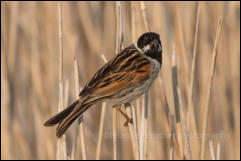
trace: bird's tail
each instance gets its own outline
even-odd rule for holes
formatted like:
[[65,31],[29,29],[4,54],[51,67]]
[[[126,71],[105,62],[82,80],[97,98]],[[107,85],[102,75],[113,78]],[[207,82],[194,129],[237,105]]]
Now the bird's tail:
[[76,101],[61,112],[57,114],[48,120],[44,125],[47,126],[53,126],[57,124],[59,124],[56,131],[56,136],[59,138],[63,135],[70,125],[84,112],[92,105],[92,103],[84,104],[78,100]]

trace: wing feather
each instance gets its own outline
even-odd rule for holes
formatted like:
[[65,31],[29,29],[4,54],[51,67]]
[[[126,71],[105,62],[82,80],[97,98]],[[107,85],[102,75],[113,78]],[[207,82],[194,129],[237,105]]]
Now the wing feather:
[[92,78],[89,82],[80,93],[80,96],[87,97],[85,103],[91,102],[98,99],[110,97],[124,90],[135,86],[149,78],[151,70],[151,64],[149,60],[143,55],[133,46],[127,48],[116,56],[110,61],[101,68]]

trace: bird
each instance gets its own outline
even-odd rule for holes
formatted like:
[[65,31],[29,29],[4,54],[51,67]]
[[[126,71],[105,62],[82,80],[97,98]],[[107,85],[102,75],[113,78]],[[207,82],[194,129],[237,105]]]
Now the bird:
[[[134,43],[122,50],[109,61],[98,70],[94,75],[86,84],[82,90],[79,94],[79,98],[65,109],[61,112],[52,117],[44,123],[44,126],[54,126],[58,124],[56,131],[57,138],[61,137],[75,120],[94,104],[101,102],[110,102],[114,105],[119,105],[128,103],[136,99],[146,92],[147,92],[150,87],[153,83],[157,76],[161,68],[162,62],[162,46],[159,34],[152,32],[146,32],[141,35],[138,39],[136,43]],[[120,111],[124,116],[128,119],[127,115]]]

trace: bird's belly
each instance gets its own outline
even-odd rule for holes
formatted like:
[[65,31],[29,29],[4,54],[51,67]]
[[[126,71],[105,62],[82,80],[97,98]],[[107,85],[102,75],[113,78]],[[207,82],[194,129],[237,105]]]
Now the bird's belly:
[[136,87],[133,87],[125,90],[115,95],[111,101],[114,104],[122,104],[130,102],[133,100],[134,100],[139,97],[146,92],[151,85],[152,83],[150,81],[146,81]]

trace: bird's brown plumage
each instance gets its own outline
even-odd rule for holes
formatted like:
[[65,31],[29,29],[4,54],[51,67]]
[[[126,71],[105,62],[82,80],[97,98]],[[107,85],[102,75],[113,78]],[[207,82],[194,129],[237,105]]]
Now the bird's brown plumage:
[[98,102],[104,101],[104,100],[112,97],[120,93],[125,90],[136,86],[149,78],[151,68],[151,64],[149,60],[142,54],[136,49],[134,45],[133,45],[121,52],[116,56],[112,59],[99,70],[97,72],[92,78],[86,85],[80,93],[80,99],[71,105],[61,113],[60,113],[48,120],[45,124],[45,126],[52,126],[59,123],[56,133],[57,137],[61,137],[67,129],[73,122],[75,120],[85,111],[92,105]]

